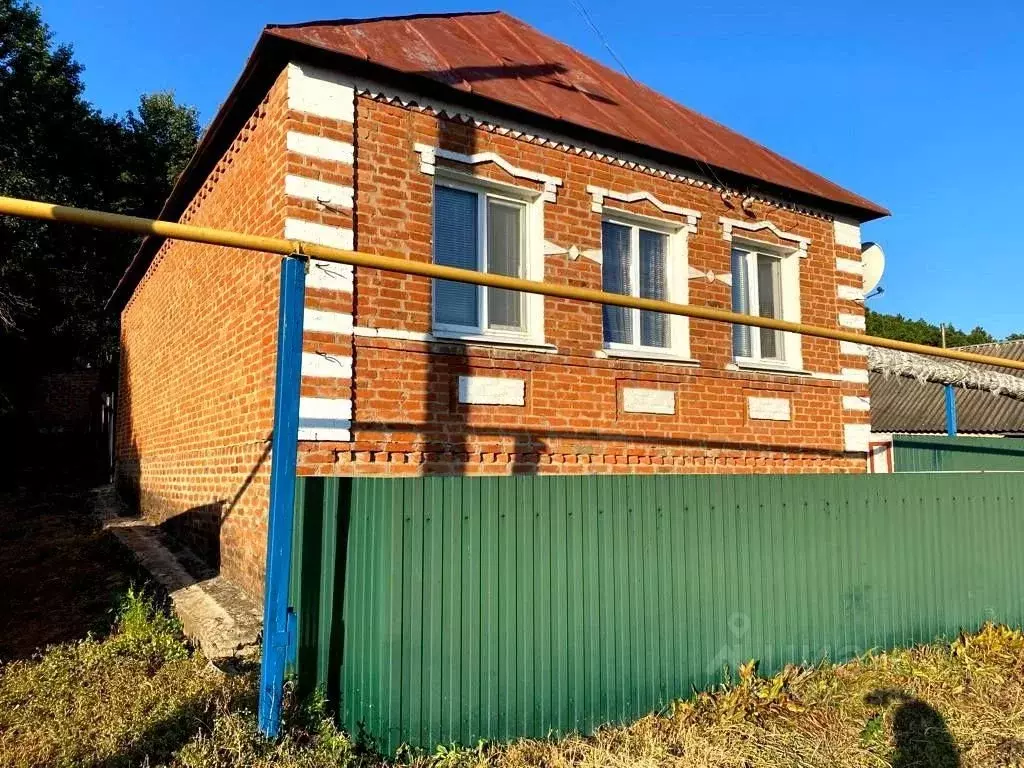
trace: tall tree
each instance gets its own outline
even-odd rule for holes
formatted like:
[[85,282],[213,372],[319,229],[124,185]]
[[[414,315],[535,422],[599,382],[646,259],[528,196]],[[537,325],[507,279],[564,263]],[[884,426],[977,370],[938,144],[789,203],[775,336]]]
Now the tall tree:
[[[199,131],[196,110],[178,105],[170,93],[143,96],[137,110],[123,117],[101,115],[85,98],[81,64],[76,63],[70,46],[56,44],[37,7],[23,0],[0,0],[0,194],[119,212],[155,215],[196,144]],[[110,359],[116,344],[116,320],[102,308],[139,242],[116,233],[0,217],[0,355],[19,364],[0,368],[0,414],[30,393],[37,376],[47,371],[99,365]]]

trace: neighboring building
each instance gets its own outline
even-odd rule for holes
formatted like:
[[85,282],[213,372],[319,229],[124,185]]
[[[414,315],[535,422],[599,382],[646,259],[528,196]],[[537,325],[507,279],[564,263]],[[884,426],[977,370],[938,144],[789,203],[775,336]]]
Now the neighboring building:
[[[499,12],[301,24],[269,27],[164,207],[162,218],[425,261],[430,260],[563,283],[769,315],[818,325],[863,330],[860,224],[888,212]],[[307,280],[299,471],[308,474],[691,472],[863,472],[869,434],[866,357],[859,345],[504,292],[313,262]],[[123,314],[117,481],[150,516],[172,518],[234,578],[256,593],[262,581],[278,293],[278,257],[150,238],[145,242],[113,297]]]
[[[893,374],[882,361],[872,362],[869,376],[871,429],[869,468],[876,473],[896,470],[893,449],[894,436],[907,435],[947,435],[945,380],[953,381],[957,432],[959,436],[992,437],[1024,437],[1024,372],[993,366],[945,362],[936,376],[929,377],[924,367],[912,374]],[[972,352],[1024,362],[1024,340],[961,347]],[[925,360],[919,356],[903,354],[905,360]],[[1014,379],[1021,381],[1016,387]]]

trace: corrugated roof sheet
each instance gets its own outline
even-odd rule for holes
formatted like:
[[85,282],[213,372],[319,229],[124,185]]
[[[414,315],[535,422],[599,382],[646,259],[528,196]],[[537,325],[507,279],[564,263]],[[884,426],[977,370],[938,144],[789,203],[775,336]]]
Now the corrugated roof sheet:
[[[878,432],[940,433],[946,430],[944,386],[940,384],[922,383],[915,379],[870,372],[871,420],[872,430]],[[969,390],[957,387],[955,391],[958,431],[968,433],[1024,433],[1024,401],[977,390]],[[1024,361],[1024,340],[964,347],[973,352]],[[979,366],[1020,377],[1024,377],[1022,372],[991,366]]]
[[506,13],[492,12],[313,22],[294,25],[270,25],[264,33],[377,64],[407,77],[423,77],[451,88],[594,131],[857,209],[865,220],[889,214],[886,209],[822,177],[565,45]]

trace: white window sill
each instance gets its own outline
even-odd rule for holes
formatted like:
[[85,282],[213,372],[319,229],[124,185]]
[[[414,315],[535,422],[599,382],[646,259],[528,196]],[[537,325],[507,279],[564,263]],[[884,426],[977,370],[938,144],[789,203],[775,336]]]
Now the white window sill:
[[677,364],[689,367],[700,367],[700,361],[670,352],[660,352],[653,350],[607,349],[596,351],[595,357],[603,359],[628,359],[640,361]]
[[470,345],[491,346],[534,352],[550,354],[558,354],[558,349],[555,345],[536,340],[479,334],[462,334],[440,330],[436,330],[430,334],[429,341],[449,343],[458,343]]
[[787,365],[781,362],[739,361],[736,361],[726,364],[725,369],[731,371],[745,371],[774,374],[788,375],[804,377],[810,377],[812,373],[806,370]]

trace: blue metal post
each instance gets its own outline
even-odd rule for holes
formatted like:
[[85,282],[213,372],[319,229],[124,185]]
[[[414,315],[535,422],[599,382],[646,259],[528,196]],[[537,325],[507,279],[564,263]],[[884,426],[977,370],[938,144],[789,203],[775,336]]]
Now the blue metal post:
[[281,272],[274,414],[266,563],[262,656],[259,698],[259,728],[268,737],[277,737],[280,725],[284,677],[290,642],[289,631],[295,624],[288,619],[288,597],[295,495],[305,276],[305,260],[293,256],[282,259]]
[[957,435],[957,416],[955,398],[954,386],[946,384],[945,389],[945,401],[946,417],[947,435],[952,437]]

